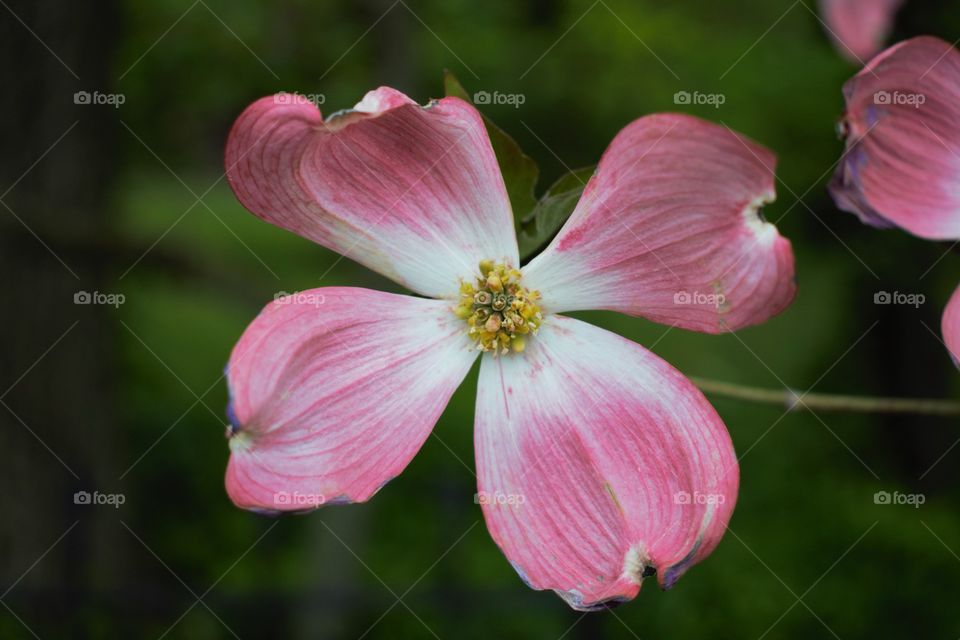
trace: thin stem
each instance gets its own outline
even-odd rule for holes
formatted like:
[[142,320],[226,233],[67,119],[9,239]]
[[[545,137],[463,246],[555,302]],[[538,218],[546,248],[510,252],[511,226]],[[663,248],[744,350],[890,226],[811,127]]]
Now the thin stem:
[[960,402],[936,399],[871,397],[799,392],[791,389],[766,389],[695,377],[690,378],[702,391],[708,394],[758,403],[778,405],[789,411],[800,410],[816,410],[841,412],[888,413],[901,414],[920,414],[950,416],[960,416]]

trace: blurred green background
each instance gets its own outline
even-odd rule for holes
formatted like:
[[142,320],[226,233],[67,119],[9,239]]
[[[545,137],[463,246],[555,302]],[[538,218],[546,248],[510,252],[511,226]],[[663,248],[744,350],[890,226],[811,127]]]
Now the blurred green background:
[[[703,336],[603,313],[578,314],[648,346],[688,375],[767,387],[877,395],[958,397],[960,382],[938,337],[941,308],[960,279],[960,258],[946,245],[864,227],[831,204],[824,187],[842,148],[833,128],[843,108],[840,85],[855,72],[829,45],[812,0],[534,1],[523,3],[344,1],[171,0],[80,3],[6,0],[0,10],[4,46],[2,244],[4,299],[0,454],[6,480],[2,493],[0,635],[5,638],[664,638],[959,637],[955,587],[960,581],[959,425],[953,419],[794,412],[714,397],[742,459],[741,493],[730,531],[714,554],[665,593],[649,582],[635,601],[611,611],[582,616],[551,593],[528,590],[487,535],[475,496],[472,421],[476,371],[472,373],[407,471],[365,505],[330,508],[301,517],[265,518],[234,509],[222,488],[226,459],[223,365],[245,326],[276,292],[345,284],[395,290],[395,285],[345,260],[306,241],[255,219],[237,203],[222,176],[222,149],[230,123],[250,101],[278,90],[324,95],[323,113],[352,106],[368,89],[388,84],[423,102],[442,95],[442,69],[453,70],[468,90],[524,94],[524,105],[485,108],[541,165],[543,187],[569,168],[593,164],[619,129],[644,113],[680,110],[726,124],[775,150],[780,158],[777,202],[764,212],[795,245],[800,289],[796,303],[779,317],[735,335]],[[960,30],[960,7],[948,1],[907,0],[892,40],[928,32],[952,41]],[[878,290],[924,294],[919,308],[873,304]],[[723,106],[676,106],[677,91],[722,93]],[[924,494],[922,507],[874,504],[877,491]],[[123,294],[122,306],[74,305],[77,291]],[[124,495],[121,506],[74,504],[76,490]],[[76,91],[123,95],[123,105],[74,104]]]

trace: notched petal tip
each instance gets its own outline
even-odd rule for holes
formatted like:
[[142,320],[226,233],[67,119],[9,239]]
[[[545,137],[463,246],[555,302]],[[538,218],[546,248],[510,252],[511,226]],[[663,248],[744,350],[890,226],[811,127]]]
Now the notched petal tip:
[[406,106],[420,106],[413,100],[401,92],[389,87],[382,86],[366,93],[362,99],[351,108],[338,110],[330,114],[319,128],[329,132],[336,132],[355,122],[378,117],[391,110]]
[[592,595],[589,600],[581,589],[553,590],[572,608],[579,611],[590,612],[614,608],[626,603],[636,598],[642,586],[644,579],[657,575],[657,568],[651,564],[651,560],[647,554],[645,545],[639,543],[630,547],[624,555],[623,570],[620,576],[611,581],[608,588]]
[[641,550],[643,546],[637,545],[629,549],[625,555],[623,573],[619,576],[611,579],[607,589],[602,589],[589,595],[585,593],[586,587],[567,589],[559,589],[540,586],[534,584],[517,562],[508,558],[509,563],[525,585],[529,588],[540,591],[547,590],[553,591],[574,610],[585,612],[592,612],[615,608],[636,598],[645,579],[656,575],[657,569],[649,564],[649,560]]
[[398,91],[382,87],[369,93],[350,110],[334,113],[325,120],[315,105],[300,96],[290,102],[279,102],[274,95],[263,98],[246,109],[233,126],[225,148],[226,177],[240,202],[258,217],[353,259],[419,294],[435,298],[454,296],[465,267],[485,258],[503,255],[518,264],[518,252],[508,195],[482,119],[474,107],[457,98],[446,98],[424,108]]
[[[645,545],[635,544],[629,548],[625,556],[623,574],[626,578],[638,585],[642,584],[643,578],[649,575],[648,568],[652,568],[651,561],[646,551]],[[653,571],[655,574],[656,570],[654,567]]]
[[789,242],[759,212],[764,205],[774,201],[776,156],[771,150],[724,126],[682,114],[655,114],[638,119],[623,129],[608,147],[572,215],[546,250],[525,266],[525,278],[544,294],[544,305],[557,312],[593,309],[618,311],[694,331],[720,333],[763,322],[786,308],[794,298],[794,256]]
[[235,430],[231,424],[228,430],[227,436],[228,440],[228,445],[231,452],[240,452],[248,450],[252,444],[252,433],[245,431],[241,431],[238,426]]
[[751,230],[759,240],[767,236],[775,236],[779,235],[777,227],[771,222],[767,220],[763,212],[764,207],[773,203],[777,200],[775,192],[769,192],[755,198],[749,202],[742,212],[745,219],[747,228]]

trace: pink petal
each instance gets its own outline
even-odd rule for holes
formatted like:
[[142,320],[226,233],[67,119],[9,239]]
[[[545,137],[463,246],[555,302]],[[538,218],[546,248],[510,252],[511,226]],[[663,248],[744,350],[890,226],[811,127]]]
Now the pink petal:
[[904,0],[820,0],[820,11],[826,24],[827,30],[838,52],[850,61],[863,63],[880,51],[893,26],[895,16]]
[[960,53],[949,44],[936,38],[924,36],[896,45],[878,56],[863,70],[845,84],[846,113],[843,125],[846,135],[846,152],[829,188],[838,208],[857,214],[864,222],[878,226],[898,226],[918,236],[933,239],[960,238],[960,63]]
[[476,357],[463,329],[464,325],[449,309],[449,303],[354,288],[320,288],[293,294],[270,303],[246,330],[232,353],[227,369],[231,400],[231,455],[226,477],[227,492],[238,507],[264,511],[300,511],[331,503],[364,501],[403,470],[421,446]]
[[490,533],[521,576],[534,589],[554,589],[575,609],[586,610],[636,597],[643,577],[655,569],[661,584],[667,589],[691,566],[708,556],[722,537],[736,502],[739,470],[730,438],[718,415],[697,388],[679,372],[642,347],[616,335],[574,319],[552,315],[521,357],[483,358],[477,398],[476,439],[479,497]]
[[944,341],[951,356],[955,364],[960,368],[960,287],[958,287],[951,297],[944,311],[942,319],[942,332]]
[[519,263],[510,205],[500,172],[480,115],[471,105],[457,98],[446,98],[421,108],[397,90],[382,88],[368,93],[355,109],[324,120],[316,106],[300,97],[284,94],[262,98],[247,108],[234,125],[226,147],[227,177],[239,200],[257,216],[343,254],[421,294],[437,297],[456,295],[459,277],[470,277],[481,259]]
[[793,253],[788,241],[758,215],[761,206],[774,200],[774,155],[768,150],[726,128],[685,115],[661,114],[644,117],[625,127],[610,144],[570,219],[547,249],[524,269],[525,284],[542,292],[544,309],[550,312],[590,309],[609,309],[708,333],[728,331],[764,321],[790,304],[795,294]]

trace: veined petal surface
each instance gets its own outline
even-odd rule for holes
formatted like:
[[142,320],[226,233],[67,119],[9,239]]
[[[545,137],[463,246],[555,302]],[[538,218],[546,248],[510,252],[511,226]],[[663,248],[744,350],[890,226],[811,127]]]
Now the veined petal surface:
[[830,185],[830,192],[839,208],[856,214],[866,223],[882,227],[897,226],[915,235],[930,239],[960,239],[960,53],[947,42],[925,35],[899,44],[880,54],[844,86],[846,109],[842,127],[846,136],[846,150]]
[[623,129],[609,146],[569,220],[545,251],[524,268],[525,285],[542,291],[544,310],[553,313],[573,310],[606,309],[642,316],[657,322],[709,333],[719,333],[762,322],[784,309],[795,297],[794,260],[790,243],[759,215],[761,206],[775,199],[774,180],[775,156],[770,151],[727,128],[686,115],[658,114],[640,118]]
[[518,253],[510,205],[497,162],[481,118],[474,107],[457,98],[445,98],[422,107],[394,89],[382,88],[369,92],[354,109],[324,119],[316,106],[299,95],[281,94],[260,99],[242,112],[229,135],[225,156],[227,178],[241,203],[258,217],[340,253],[425,296],[450,298],[456,294],[460,277],[470,277],[481,259],[518,263]]
[[655,571],[663,587],[671,586],[683,572],[710,553],[721,539],[736,502],[739,469],[729,435],[719,416],[696,387],[680,373],[646,349],[619,336],[574,319],[552,315],[521,357],[483,357],[478,390],[475,440],[480,503],[491,535],[520,575],[534,589],[553,589],[575,609],[588,610],[635,597],[643,578]]
[[226,371],[230,390],[231,454],[226,476],[227,491],[234,503],[243,508],[268,512],[306,510],[327,504],[365,501],[406,467],[430,433],[449,400],[477,357],[465,334],[463,322],[453,314],[447,302],[354,288],[332,287],[298,292],[271,302],[249,326],[234,349]]

